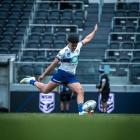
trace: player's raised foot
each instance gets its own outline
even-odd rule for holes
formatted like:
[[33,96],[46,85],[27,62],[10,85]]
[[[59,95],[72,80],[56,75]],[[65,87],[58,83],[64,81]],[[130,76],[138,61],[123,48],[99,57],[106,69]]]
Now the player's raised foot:
[[86,115],[88,113],[85,111],[81,111],[83,112],[79,112],[79,115]]
[[30,84],[31,79],[32,80],[35,81],[36,80],[35,77],[26,77],[28,78],[23,78],[20,82],[20,84]]

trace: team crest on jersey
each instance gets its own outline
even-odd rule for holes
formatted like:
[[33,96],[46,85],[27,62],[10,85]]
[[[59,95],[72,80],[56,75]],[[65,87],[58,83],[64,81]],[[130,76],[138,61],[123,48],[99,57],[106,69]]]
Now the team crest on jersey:
[[74,56],[71,61],[73,63],[77,63],[78,61],[78,57],[76,56]]
[[[114,99],[114,95],[115,94],[111,93],[109,94],[109,98],[107,102],[107,113],[111,113],[114,109],[114,105],[115,103]],[[102,110],[101,97],[101,93],[98,98],[98,108],[101,112]]]
[[65,54],[68,56],[66,57],[70,57],[70,53]]
[[55,94],[52,92],[47,94],[41,93],[40,94],[39,105],[39,109],[44,113],[48,113],[52,112],[55,108]]

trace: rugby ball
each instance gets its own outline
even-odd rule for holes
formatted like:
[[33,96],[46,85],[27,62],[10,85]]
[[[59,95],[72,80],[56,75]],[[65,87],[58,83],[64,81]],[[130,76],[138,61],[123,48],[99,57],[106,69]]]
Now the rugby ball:
[[97,104],[95,100],[90,100],[86,101],[83,105],[83,110],[87,112],[95,109],[95,108]]

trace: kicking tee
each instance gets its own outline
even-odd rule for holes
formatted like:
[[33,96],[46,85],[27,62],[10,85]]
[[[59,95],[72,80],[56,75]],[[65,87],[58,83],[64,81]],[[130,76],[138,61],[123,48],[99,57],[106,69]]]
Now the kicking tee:
[[57,58],[61,61],[61,63],[58,69],[63,70],[69,73],[74,74],[76,73],[76,69],[78,64],[78,58],[80,54],[80,50],[83,45],[82,41],[81,43],[80,41],[77,45],[77,47],[73,53],[70,48],[69,49],[68,44],[66,47],[59,51],[56,57]]

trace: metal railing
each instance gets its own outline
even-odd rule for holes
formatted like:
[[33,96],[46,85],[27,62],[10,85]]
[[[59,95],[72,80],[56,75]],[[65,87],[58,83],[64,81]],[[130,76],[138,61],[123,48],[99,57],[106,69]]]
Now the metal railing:
[[70,29],[71,28],[75,28],[76,29],[76,33],[78,33],[78,25],[74,25],[66,24],[65,25],[59,24],[33,24],[33,23],[29,25],[32,27],[51,27],[51,32],[54,33],[54,28],[57,27],[63,27],[67,28],[68,32]]
[[[139,23],[140,17],[113,17],[112,19],[111,26],[112,30],[115,25],[115,20],[118,20],[116,19],[121,20],[120,22],[120,26],[127,26],[126,23],[127,25],[127,20],[131,20],[132,19],[133,20],[133,24],[136,24],[133,26],[138,27],[139,25]],[[118,26],[119,26],[119,25],[118,24]]]
[[[117,1],[115,4],[115,9],[113,10],[117,11],[118,9],[117,8],[117,4],[120,3],[124,3],[129,4],[134,3],[138,3],[139,9],[140,12],[140,0],[123,0],[121,1]],[[122,8],[122,10],[123,10],[123,9]]]
[[52,1],[40,0],[36,0],[38,1],[36,2],[41,4],[43,3],[47,3],[51,4],[49,3],[57,4],[57,9],[60,10],[60,6],[62,3],[66,4],[64,3],[70,4],[81,5],[82,10],[84,10],[85,6],[84,8],[84,2],[82,1],[54,1],[56,0]]
[[104,3],[104,0],[99,0],[98,7],[98,20],[99,24],[101,20],[102,11]]
[[108,53],[114,51],[112,52],[116,52],[117,53],[116,57],[117,55],[119,58],[119,53],[123,52],[127,52],[130,57],[133,58],[134,56],[134,52],[138,52],[139,51],[140,53],[140,49],[106,49],[105,54],[105,58],[108,58]]
[[[122,36],[126,36],[126,35],[133,35],[133,37],[131,38],[131,41],[135,42],[136,41],[136,37],[137,35],[140,35],[140,33],[139,32],[110,32],[108,36],[108,44],[110,44],[111,41],[117,41],[118,40],[118,41],[122,41],[123,42],[123,41],[130,41],[130,40],[124,40]],[[113,40],[111,39],[111,35],[117,35],[121,37],[117,37],[117,39],[116,40]],[[121,36],[121,35],[123,35]]]
[[[77,67],[77,72],[76,74],[80,80],[81,83],[86,83],[88,84],[92,82],[92,84],[98,80],[99,73],[98,72],[98,68],[100,64],[101,61],[99,60],[90,60],[90,61],[87,59],[82,60],[84,59],[79,59],[79,63]],[[42,72],[44,72],[45,68],[50,64],[52,63],[50,62],[34,62],[36,61],[28,62],[17,62],[17,60],[14,64],[14,69],[13,73],[14,72],[13,76],[15,79],[14,78],[14,83],[19,83],[20,80],[24,77],[29,76],[33,76],[37,77],[36,73],[37,69],[35,68],[41,67]],[[25,69],[24,68],[22,69],[21,70],[22,66],[30,66],[30,69],[31,67],[33,71],[32,75],[27,75],[23,72],[21,71]],[[30,74],[29,70],[27,73]],[[87,79],[84,78],[88,77],[87,78]],[[51,73],[50,76],[52,75]],[[86,69],[85,67],[86,65]]]

